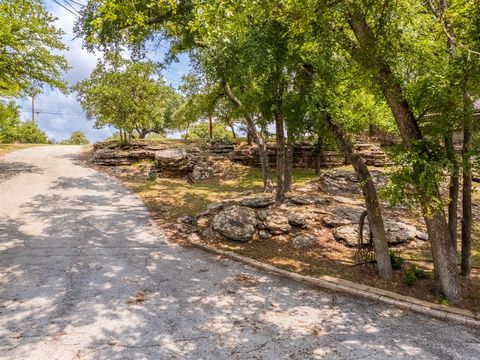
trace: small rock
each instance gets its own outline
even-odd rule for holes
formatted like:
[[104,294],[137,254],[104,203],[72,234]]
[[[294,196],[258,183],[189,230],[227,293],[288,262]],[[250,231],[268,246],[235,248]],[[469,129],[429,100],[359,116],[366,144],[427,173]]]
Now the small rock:
[[268,230],[273,234],[277,235],[285,233],[290,231],[291,229],[288,219],[282,212],[275,210],[269,211],[265,221],[265,225]]
[[300,227],[306,227],[307,223],[306,224],[306,220],[302,215],[298,213],[293,212],[289,214],[288,215],[288,221],[290,225]]
[[265,230],[259,230],[259,237],[262,239],[268,239],[272,238],[272,234],[269,232]]
[[305,234],[303,235],[299,235],[295,237],[292,241],[292,245],[297,249],[306,249],[312,247],[317,244],[317,238],[314,236],[309,234]]
[[215,238],[216,235],[213,229],[209,227],[202,232],[202,236],[207,239],[211,239]]
[[240,205],[249,207],[254,208],[262,208],[274,204],[275,200],[270,196],[257,196],[255,197],[251,197],[243,199],[240,201]]
[[351,221],[347,219],[342,218],[330,215],[328,215],[323,218],[323,222],[326,226],[334,228],[337,227],[346,225],[351,224]]
[[291,202],[297,205],[310,205],[314,203],[314,201],[313,200],[306,197],[300,196],[289,196],[288,199]]
[[217,210],[221,210],[224,206],[225,205],[221,202],[216,202],[218,203],[213,203],[207,206],[207,210],[210,212],[217,211]]
[[416,236],[417,239],[424,241],[428,241],[428,234],[424,232],[417,231]]
[[357,200],[345,197],[339,196],[334,196],[333,199],[334,200],[339,203],[349,205],[357,206],[362,205],[362,201]]
[[193,216],[186,215],[186,216],[179,217],[177,220],[177,222],[181,223],[190,224],[192,225],[196,223],[196,218]]
[[266,220],[268,213],[266,210],[257,210],[257,217],[261,222],[262,220],[262,222]]
[[213,229],[217,231],[228,239],[243,242],[251,240],[256,229],[256,215],[254,210],[248,207],[235,205],[223,210],[214,217],[212,223]]

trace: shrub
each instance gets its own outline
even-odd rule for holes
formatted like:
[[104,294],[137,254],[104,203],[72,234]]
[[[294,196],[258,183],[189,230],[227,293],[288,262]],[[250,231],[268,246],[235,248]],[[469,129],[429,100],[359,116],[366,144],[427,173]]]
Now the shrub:
[[69,139],[64,140],[60,142],[60,144],[67,145],[85,145],[90,143],[82,131],[73,131]]
[[418,268],[413,264],[411,264],[406,271],[404,277],[404,283],[409,286],[412,286],[418,282],[418,280],[425,277],[425,275],[424,271]]
[[[196,139],[205,140],[209,140],[209,122],[202,122],[192,127],[189,132],[189,139],[196,140]],[[214,141],[220,141],[229,142],[234,140],[231,132],[222,124],[215,123],[213,125],[213,129],[212,133]]]
[[404,259],[397,253],[393,251],[390,251],[390,256],[392,267],[393,269],[397,270],[401,268],[404,262]]

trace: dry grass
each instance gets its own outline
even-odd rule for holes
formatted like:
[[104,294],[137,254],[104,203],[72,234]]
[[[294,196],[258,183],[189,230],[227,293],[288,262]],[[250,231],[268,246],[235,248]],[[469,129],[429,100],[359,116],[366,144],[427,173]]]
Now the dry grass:
[[23,149],[24,149],[37,146],[46,146],[49,144],[0,144],[0,156],[2,156],[8,153]]
[[[236,178],[227,180],[211,180],[192,184],[182,179],[159,178],[154,181],[149,181],[143,173],[127,173],[120,175],[122,179],[127,185],[141,196],[151,211],[153,218],[157,220],[164,225],[175,221],[180,217],[186,215],[195,215],[205,210],[208,205],[237,195],[248,190],[252,190],[255,192],[261,192],[263,188],[261,174],[261,170],[242,167],[242,170],[238,171]],[[294,176],[296,182],[301,183],[315,178],[314,171],[308,170],[296,170]],[[148,168],[148,164],[138,164],[137,168]]]

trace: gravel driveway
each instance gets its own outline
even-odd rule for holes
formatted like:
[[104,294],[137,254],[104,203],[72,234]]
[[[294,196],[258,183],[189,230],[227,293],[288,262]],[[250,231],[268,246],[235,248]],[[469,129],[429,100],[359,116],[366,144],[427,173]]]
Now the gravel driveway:
[[216,257],[198,250],[187,249],[167,243],[160,232],[151,227],[145,207],[138,198],[115,180],[79,164],[75,159],[80,147],[49,146],[23,150],[0,158],[0,302],[0,359],[7,359],[354,359],[480,359],[480,336],[476,330],[405,312],[395,308],[347,296],[325,292],[257,271],[242,264]]

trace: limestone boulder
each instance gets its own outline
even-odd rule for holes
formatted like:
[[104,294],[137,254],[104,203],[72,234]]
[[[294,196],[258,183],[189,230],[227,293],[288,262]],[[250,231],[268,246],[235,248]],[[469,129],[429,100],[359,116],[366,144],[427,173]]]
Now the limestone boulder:
[[288,218],[283,212],[277,210],[268,211],[265,221],[265,225],[268,230],[274,235],[278,235],[289,232],[292,228],[289,223]]
[[225,237],[231,240],[243,242],[251,240],[256,230],[256,223],[257,221],[255,211],[249,207],[234,205],[221,211],[213,218],[212,225],[213,229]]

